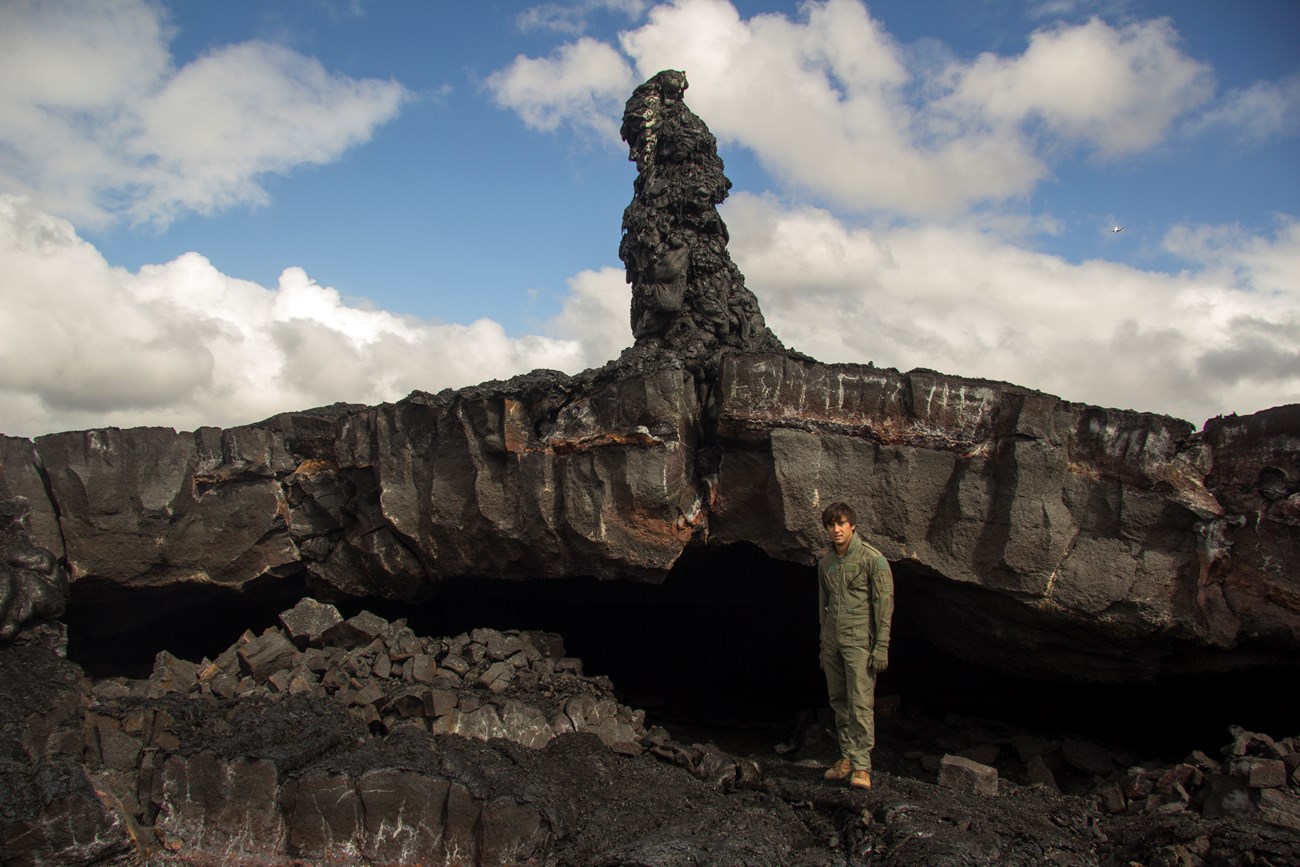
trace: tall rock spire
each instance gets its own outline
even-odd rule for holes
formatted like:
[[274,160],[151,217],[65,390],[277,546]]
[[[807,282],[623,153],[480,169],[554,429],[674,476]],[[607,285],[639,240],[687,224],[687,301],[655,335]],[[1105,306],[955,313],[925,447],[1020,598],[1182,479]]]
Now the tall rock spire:
[[716,140],[704,122],[686,106],[682,99],[688,84],[684,71],[663,70],[635,89],[627,103],[620,132],[638,169],[633,200],[625,210],[619,254],[632,287],[631,326],[637,347],[663,348],[681,354],[692,366],[703,362],[722,349],[780,350],[784,347],[766,325],[757,300],[727,252],[728,232],[716,208],[724,201],[732,184],[724,175]]

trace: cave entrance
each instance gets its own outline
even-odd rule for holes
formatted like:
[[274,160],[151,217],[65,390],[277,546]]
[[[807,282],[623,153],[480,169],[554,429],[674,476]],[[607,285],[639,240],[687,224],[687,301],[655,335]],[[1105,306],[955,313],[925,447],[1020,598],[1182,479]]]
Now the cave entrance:
[[[480,579],[443,581],[432,601],[417,606],[363,598],[338,605],[346,617],[365,608],[391,620],[404,617],[419,634],[448,637],[479,627],[549,631],[563,635],[569,654],[583,659],[586,673],[609,676],[624,703],[646,710],[648,721],[674,731],[703,726],[718,730],[787,729],[801,711],[826,707],[826,692],[817,657],[818,632],[814,567],[773,560],[752,544],[688,547],[662,584],[577,578],[517,581]],[[1195,748],[1212,752],[1227,741],[1230,723],[1279,736],[1292,735],[1300,722],[1280,695],[1297,672],[1257,671],[1172,678],[1156,683],[1113,685],[1029,680],[981,665],[978,658],[951,655],[924,638],[924,617],[938,604],[981,605],[981,597],[936,576],[911,572],[906,564],[895,564],[896,604],[889,670],[879,680],[878,695],[900,695],[904,707],[941,720],[951,714],[988,719],[1043,733],[1091,736],[1156,758],[1180,760]],[[259,633],[306,592],[300,578],[267,579],[239,593],[206,588],[124,590],[76,582],[68,605],[69,656],[94,676],[147,676],[160,649],[190,660],[217,656],[247,628]]]
[[402,613],[417,631],[435,635],[451,635],[480,626],[551,631],[563,635],[568,653],[583,660],[586,673],[608,676],[626,704],[647,710],[651,722],[696,722],[732,725],[788,723],[797,710],[825,704],[825,689],[817,658],[817,620],[814,568],[771,559],[755,546],[744,544],[687,548],[662,584],[586,579],[523,581],[462,580],[442,584],[435,604]]

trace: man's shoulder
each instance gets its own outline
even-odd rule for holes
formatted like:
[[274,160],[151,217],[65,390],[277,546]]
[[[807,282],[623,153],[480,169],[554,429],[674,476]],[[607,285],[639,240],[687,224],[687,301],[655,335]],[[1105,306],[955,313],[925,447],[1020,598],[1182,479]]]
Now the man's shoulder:
[[859,539],[860,543],[859,556],[864,560],[870,560],[879,559],[887,561],[883,553],[876,547],[864,539]]

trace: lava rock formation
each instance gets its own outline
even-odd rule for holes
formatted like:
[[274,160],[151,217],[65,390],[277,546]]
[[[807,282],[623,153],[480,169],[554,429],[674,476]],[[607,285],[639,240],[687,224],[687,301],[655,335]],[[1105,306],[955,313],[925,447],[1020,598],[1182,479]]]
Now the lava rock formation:
[[637,347],[668,348],[698,370],[722,348],[782,349],[780,342],[766,326],[757,301],[727,252],[728,232],[716,208],[725,200],[731,185],[724,173],[713,134],[682,100],[688,85],[684,72],[666,69],[636,88],[625,109],[621,134],[638,169],[633,200],[624,213],[619,253],[632,288],[631,325]]

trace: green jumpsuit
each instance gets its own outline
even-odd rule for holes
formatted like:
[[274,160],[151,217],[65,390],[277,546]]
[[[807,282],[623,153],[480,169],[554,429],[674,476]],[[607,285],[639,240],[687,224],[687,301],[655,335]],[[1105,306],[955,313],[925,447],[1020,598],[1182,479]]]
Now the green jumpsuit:
[[821,630],[820,659],[825,676],[842,756],[849,758],[854,770],[871,770],[870,754],[874,743],[874,695],[876,671],[886,663],[894,603],[892,574],[888,562],[879,550],[861,540],[856,532],[851,536],[845,557],[841,557],[833,550],[818,562],[819,612]]

